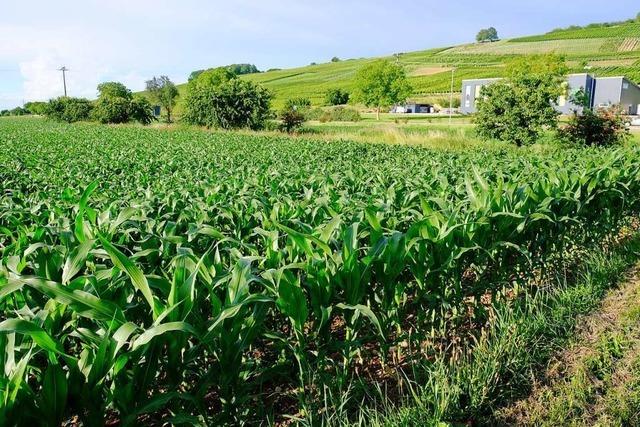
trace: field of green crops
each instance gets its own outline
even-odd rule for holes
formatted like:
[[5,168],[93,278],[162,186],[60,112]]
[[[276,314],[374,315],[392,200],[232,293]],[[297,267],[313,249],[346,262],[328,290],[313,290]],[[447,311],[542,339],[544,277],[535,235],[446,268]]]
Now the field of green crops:
[[606,38],[640,37],[640,22],[627,22],[611,26],[595,26],[573,29],[564,29],[552,31],[545,34],[512,39],[513,42],[528,42],[550,40],[575,39]]
[[[89,426],[120,420],[124,425],[169,422],[179,425],[283,422],[287,416],[313,424],[373,404],[372,390],[384,390],[390,399],[411,393],[406,387],[416,363],[426,364],[437,354],[450,354],[453,362],[463,346],[471,346],[492,314],[492,303],[533,293],[536,281],[551,267],[550,260],[567,253],[578,242],[595,239],[613,229],[624,216],[640,209],[640,149],[635,145],[613,150],[542,149],[534,150],[504,148],[460,151],[431,150],[417,147],[321,141],[193,130],[162,130],[89,124],[63,125],[36,119],[0,119],[0,367],[0,425],[58,425],[65,420],[79,420]],[[471,404],[487,398],[485,385],[471,384],[462,401]]]

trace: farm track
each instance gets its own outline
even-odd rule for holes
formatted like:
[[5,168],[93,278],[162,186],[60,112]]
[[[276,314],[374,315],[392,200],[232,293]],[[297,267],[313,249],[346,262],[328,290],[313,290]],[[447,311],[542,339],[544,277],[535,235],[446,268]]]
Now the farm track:
[[638,303],[640,296],[640,263],[629,272],[625,281],[618,287],[609,292],[598,311],[577,320],[578,328],[573,344],[550,361],[542,379],[536,384],[530,396],[499,412],[496,419],[503,425],[559,426],[564,425],[579,426],[640,425],[640,321],[640,310]]

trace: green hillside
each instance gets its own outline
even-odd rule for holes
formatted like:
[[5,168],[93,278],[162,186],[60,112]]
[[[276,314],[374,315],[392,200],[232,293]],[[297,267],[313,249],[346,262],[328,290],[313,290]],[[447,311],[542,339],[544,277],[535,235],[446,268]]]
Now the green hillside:
[[[414,100],[428,99],[449,92],[451,83],[451,70],[454,69],[454,90],[459,91],[462,79],[492,77],[500,77],[504,72],[505,63],[514,56],[526,54],[555,52],[566,56],[572,72],[589,72],[598,76],[624,75],[640,83],[640,22],[626,22],[616,25],[595,24],[584,28],[555,30],[546,34],[518,38],[491,43],[479,43],[401,54],[398,60],[406,68],[415,89]],[[241,77],[261,84],[273,91],[275,95],[274,106],[279,107],[287,98],[303,96],[309,98],[314,105],[322,105],[326,91],[331,88],[351,89],[353,76],[359,67],[373,59],[348,60],[248,75]],[[392,55],[388,59],[397,60]]]

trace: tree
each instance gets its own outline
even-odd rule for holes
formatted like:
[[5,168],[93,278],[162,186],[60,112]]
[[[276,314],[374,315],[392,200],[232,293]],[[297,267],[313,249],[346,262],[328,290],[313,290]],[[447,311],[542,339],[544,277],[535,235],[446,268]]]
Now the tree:
[[260,70],[253,64],[232,64],[226,67],[226,68],[231,71],[236,75],[242,75],[260,73]]
[[154,112],[153,111],[153,107],[147,98],[137,95],[133,97],[130,103],[129,110],[129,115],[131,120],[135,120],[144,125],[148,125],[155,120]]
[[153,101],[155,102],[167,111],[167,122],[171,124],[171,114],[176,102],[176,100],[179,95],[178,89],[172,81],[166,76],[160,76],[159,78],[154,76],[151,80],[146,81],[146,89]]
[[477,35],[476,38],[477,42],[491,42],[499,40],[499,38],[497,30],[493,27],[488,27],[490,28],[480,30]]
[[350,96],[348,92],[338,88],[328,90],[325,96],[325,103],[330,106],[344,105],[348,103]]
[[52,99],[47,103],[44,114],[49,118],[60,121],[64,121],[70,123],[89,119],[92,113],[93,105],[89,100],[83,98],[61,97],[60,98]]
[[340,62],[340,59],[338,57],[334,56],[331,60],[331,62],[336,63],[336,62]]
[[534,143],[546,128],[557,128],[558,114],[553,105],[566,89],[562,85],[568,70],[563,58],[556,55],[532,55],[520,58],[508,65],[506,79],[484,87],[478,100],[475,122],[478,135],[486,139],[495,139],[512,142],[519,146]]
[[405,101],[412,91],[412,87],[408,81],[405,70],[399,65],[394,64],[386,60],[378,60],[362,67],[356,74],[355,83],[354,100],[367,106],[376,108],[376,117],[379,121],[379,115],[381,107],[387,107],[397,103]]
[[152,121],[152,117],[151,107],[148,101],[142,101],[140,97],[134,97],[132,93],[124,84],[117,82],[106,82],[98,85],[98,89],[99,95],[92,113],[93,117],[101,123],[111,123],[116,124],[129,122],[132,120],[136,120],[143,124],[148,124]]
[[123,84],[119,82],[105,82],[98,85],[97,89],[99,93],[99,98],[114,97],[120,98],[131,99],[133,95],[131,91]]
[[228,69],[218,69],[204,72],[188,84],[186,97],[184,120],[188,123],[196,125],[229,129],[243,128],[258,129],[263,128],[266,121],[270,116],[270,104],[272,95],[268,90],[259,85],[236,78]]
[[102,123],[111,123],[116,124],[121,123],[125,123],[129,121],[130,104],[133,97],[132,93],[124,84],[117,82],[106,82],[98,85],[97,87],[99,94],[93,113],[95,119]]
[[29,102],[25,103],[24,107],[32,114],[39,115],[44,115],[46,111],[46,109],[47,103],[45,102],[33,101],[35,102]]

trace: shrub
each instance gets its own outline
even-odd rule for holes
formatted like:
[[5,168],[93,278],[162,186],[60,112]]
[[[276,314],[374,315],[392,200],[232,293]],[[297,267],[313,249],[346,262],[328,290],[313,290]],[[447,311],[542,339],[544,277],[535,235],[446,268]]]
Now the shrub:
[[291,133],[301,128],[305,121],[305,116],[303,112],[294,108],[290,107],[286,107],[279,113],[279,118],[281,121],[280,130],[286,132]]
[[342,106],[338,106],[330,109],[320,109],[320,108],[309,110],[306,116],[308,120],[317,120],[323,123],[330,122],[356,122],[361,120],[362,118],[359,112],[355,109]]
[[340,62],[340,59],[339,58],[334,56],[331,60],[331,62],[336,63],[336,62]]
[[285,102],[285,108],[295,108],[301,110],[306,110],[310,108],[311,106],[311,102],[308,98],[300,97],[298,98],[294,98],[290,99]]
[[187,123],[196,125],[226,129],[248,128],[256,130],[264,127],[266,121],[270,116],[270,104],[272,95],[268,90],[259,85],[232,77],[231,78],[223,72],[209,75],[205,72],[189,84],[187,91],[184,119]]
[[343,105],[348,104],[350,96],[348,92],[338,88],[328,90],[325,97],[325,101],[326,105],[332,106]]
[[290,133],[300,129],[304,122],[306,121],[309,110],[310,112],[311,103],[308,98],[294,98],[286,101],[284,107],[280,113],[279,118],[281,121],[281,130]]
[[55,120],[68,122],[69,123],[86,120],[90,118],[93,108],[93,104],[88,100],[83,98],[63,97],[59,97],[48,102],[44,112],[46,116]]
[[569,121],[568,125],[558,131],[558,136],[562,141],[574,144],[589,146],[611,146],[625,141],[630,135],[628,128],[628,124],[620,109],[616,107],[610,108],[600,108],[595,111],[589,108],[585,109],[581,115],[575,112]]

